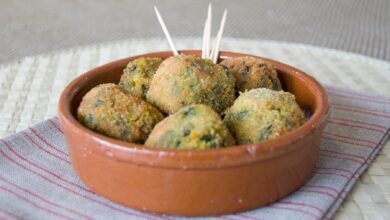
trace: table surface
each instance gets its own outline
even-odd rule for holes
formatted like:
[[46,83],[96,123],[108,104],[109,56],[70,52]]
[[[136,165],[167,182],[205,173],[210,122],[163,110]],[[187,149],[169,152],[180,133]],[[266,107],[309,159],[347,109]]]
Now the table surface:
[[182,36],[201,36],[208,3],[212,1],[214,10],[214,31],[218,27],[223,8],[229,9],[225,36],[233,37],[294,42],[308,44],[353,52],[385,60],[390,60],[390,0],[329,0],[325,1],[317,0],[280,0],[276,1],[270,0],[195,0],[189,1],[173,0],[165,1],[149,0],[145,1],[129,0],[112,1],[108,0],[95,1],[91,0],[74,0],[70,1],[52,0],[19,1],[3,0],[0,3],[0,63],[9,62],[24,56],[53,51],[59,49],[110,41],[137,38],[162,37],[163,35],[153,11],[153,5],[158,6],[173,37]]
[[[51,53],[26,58],[14,63],[0,67],[0,138],[25,129],[32,125],[56,115],[58,98],[65,86],[78,75],[95,67],[123,57],[154,51],[160,51],[170,49],[164,38],[149,39],[121,41],[75,48],[67,50],[55,51]],[[225,38],[221,45],[224,50],[241,52],[266,57],[280,61],[296,67],[308,73],[324,84],[366,92],[390,96],[388,88],[390,84],[390,63],[354,54],[304,45],[299,45],[290,43],[250,40],[235,38]],[[387,143],[376,158],[345,199],[346,200],[337,212],[335,219],[390,219],[390,178],[389,174],[390,160],[390,142]],[[200,38],[184,38],[176,40],[178,48],[195,48],[202,43]]]
[[[0,64],[8,63],[27,56],[50,52],[55,50],[126,39],[158,37],[164,37],[151,8],[156,4],[164,17],[173,37],[186,36],[200,36],[207,8],[208,1],[182,1],[178,0],[162,1],[108,1],[103,0],[98,2],[77,0],[69,1],[49,0],[25,1],[2,0],[0,4]],[[215,13],[214,22],[214,29],[216,29],[224,7],[228,8],[229,12],[225,36],[258,39],[266,39],[278,41],[296,42],[358,53],[368,56],[390,61],[390,1],[384,0],[342,0],[317,1],[302,0],[290,1],[286,0],[272,1],[227,0],[225,1],[212,1]],[[379,210],[383,213],[389,206],[386,195],[383,200],[364,203],[364,193],[374,192],[378,186],[373,184],[369,172],[360,181],[352,194],[336,216],[343,219],[364,219]],[[374,163],[371,169],[375,173],[379,169],[386,173],[389,162],[389,157],[382,154],[376,159],[382,163]],[[378,217],[383,218],[389,214],[378,214]],[[363,203],[357,203],[356,199],[362,199]],[[366,208],[359,205],[366,204]]]

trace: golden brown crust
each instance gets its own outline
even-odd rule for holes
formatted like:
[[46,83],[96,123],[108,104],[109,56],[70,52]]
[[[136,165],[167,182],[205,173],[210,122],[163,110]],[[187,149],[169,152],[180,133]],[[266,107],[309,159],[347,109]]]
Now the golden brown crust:
[[120,81],[118,85],[123,88],[129,92],[134,96],[145,100],[147,91],[148,91],[151,79],[155,73],[162,61],[160,58],[146,58],[142,57],[128,63],[127,67],[123,71]]
[[230,132],[225,125],[218,114],[209,107],[205,105],[190,105],[179,110],[156,125],[152,132],[145,143],[147,145],[165,148],[182,149],[204,149],[224,147],[234,145],[235,141]]
[[142,100],[131,95],[117,85],[110,83],[99,85],[90,90],[83,98],[77,111],[78,120],[87,127],[100,133],[119,139],[131,142],[143,142],[156,124],[164,118],[161,112],[151,105]]
[[266,88],[276,90],[281,90],[281,84],[279,79],[277,73],[276,69],[270,64],[262,60],[251,57],[239,57],[227,59],[221,62],[222,65],[226,66],[231,73],[235,77],[236,81],[236,87],[238,91],[242,92],[256,88]]
[[259,88],[241,94],[237,99],[234,104],[226,113],[224,121],[239,144],[252,143],[275,138],[303,124],[305,120],[304,114],[295,100],[295,96],[289,92],[277,91],[264,88]]
[[147,100],[156,106],[162,111],[166,113],[173,113],[182,107],[193,104],[204,104],[209,106],[218,113],[222,113],[225,109],[233,104],[235,97],[235,84],[234,77],[220,65],[214,64],[210,60],[192,56],[180,55],[167,58],[162,63],[151,81],[149,90],[147,94]]

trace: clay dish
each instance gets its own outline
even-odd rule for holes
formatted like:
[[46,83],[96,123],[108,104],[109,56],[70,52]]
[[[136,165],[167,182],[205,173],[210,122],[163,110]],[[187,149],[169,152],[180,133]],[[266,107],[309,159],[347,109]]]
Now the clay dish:
[[[300,107],[313,113],[306,123],[290,132],[275,139],[263,142],[220,149],[202,150],[174,150],[147,147],[118,140],[96,133],[80,124],[76,118],[76,110],[83,96],[92,88],[101,83],[117,83],[127,63],[139,57],[159,57],[163,59],[172,56],[172,52],[156,52],[122,59],[93,69],[83,74],[71,82],[62,93],[59,103],[59,118],[66,138],[73,167],[81,179],[92,191],[113,201],[135,209],[172,215],[195,216],[220,215],[248,210],[264,206],[284,197],[299,188],[312,174],[318,155],[320,138],[328,118],[328,99],[324,88],[314,79],[300,70],[279,62],[263,58],[275,66],[284,89],[295,94]],[[222,58],[252,55],[228,52],[221,52]],[[184,54],[200,55],[200,51],[187,50]]]

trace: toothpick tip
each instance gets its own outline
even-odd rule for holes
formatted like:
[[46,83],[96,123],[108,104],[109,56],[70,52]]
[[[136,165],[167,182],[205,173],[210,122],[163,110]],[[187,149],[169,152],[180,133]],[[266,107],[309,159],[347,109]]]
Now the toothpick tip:
[[169,33],[168,29],[167,29],[162,17],[161,16],[156,6],[154,6],[154,9],[156,13],[157,17],[158,20],[162,28],[165,35],[172,50],[174,55],[179,55],[178,51],[177,51],[175,46]]
[[211,55],[211,59],[212,59],[214,63],[218,63],[217,62],[219,56],[219,53],[220,45],[222,37],[225,24],[227,12],[227,9],[224,10],[226,11],[224,11],[220,26],[215,42]]

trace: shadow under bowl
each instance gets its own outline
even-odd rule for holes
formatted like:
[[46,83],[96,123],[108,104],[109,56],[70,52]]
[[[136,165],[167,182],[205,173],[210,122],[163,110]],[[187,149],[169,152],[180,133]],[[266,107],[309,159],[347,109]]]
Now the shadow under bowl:
[[[264,206],[284,197],[299,188],[312,174],[318,154],[321,135],[328,118],[328,99],[324,88],[314,79],[300,70],[279,62],[259,57],[274,65],[277,70],[284,89],[294,94],[300,107],[311,112],[310,118],[301,126],[275,139],[262,142],[219,149],[201,150],[179,150],[154,148],[122,141],[105,136],[88,129],[77,121],[76,112],[83,96],[96,85],[104,83],[117,83],[128,62],[140,57],[158,57],[163,59],[172,56],[172,52],[156,52],[122,59],[93,69],[83,74],[71,82],[62,93],[59,103],[59,117],[69,149],[72,165],[81,179],[92,191],[113,201],[138,210],[172,215],[195,216],[220,215],[248,210]],[[220,52],[221,59],[232,57],[248,56],[257,57],[251,55],[229,52]],[[182,51],[183,54],[200,55],[200,51]]]

